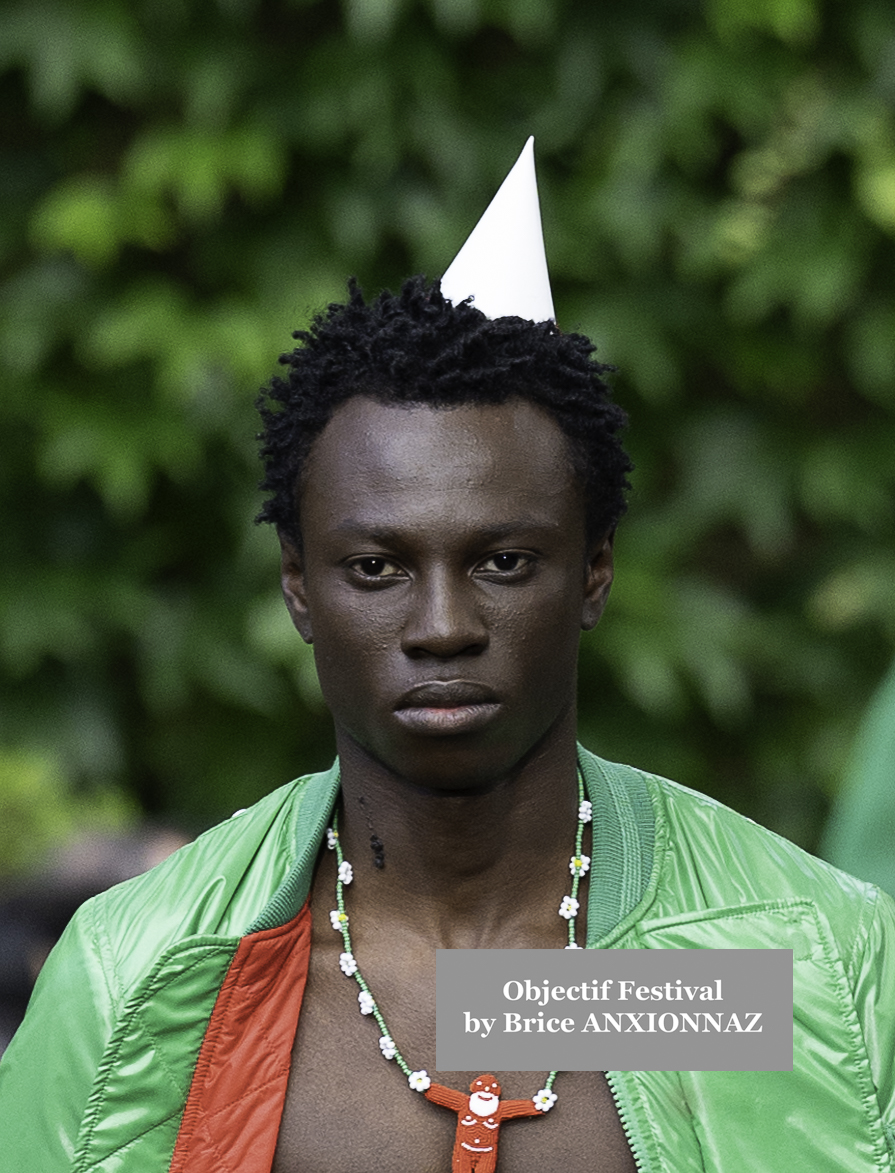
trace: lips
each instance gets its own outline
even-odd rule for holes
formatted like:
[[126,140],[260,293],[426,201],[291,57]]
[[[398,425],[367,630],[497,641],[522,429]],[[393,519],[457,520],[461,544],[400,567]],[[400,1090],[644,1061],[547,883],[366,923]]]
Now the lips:
[[464,706],[495,703],[497,698],[491,689],[481,684],[460,680],[430,681],[416,685],[403,694],[395,706],[396,710],[411,708],[452,708]]
[[418,733],[433,735],[472,732],[489,723],[496,715],[500,707],[495,692],[486,686],[469,681],[454,680],[450,681],[430,681],[414,686],[401,696],[395,706],[397,720],[408,729]]

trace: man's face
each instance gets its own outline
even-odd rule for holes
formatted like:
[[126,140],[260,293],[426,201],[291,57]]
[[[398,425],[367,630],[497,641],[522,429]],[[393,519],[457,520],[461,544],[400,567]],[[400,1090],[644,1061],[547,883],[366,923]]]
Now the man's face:
[[574,713],[579,631],[598,620],[611,582],[611,542],[586,550],[583,492],[573,471],[565,437],[553,419],[523,399],[496,406],[464,406],[447,410],[386,405],[359,396],[342,405],[313,445],[300,494],[302,558],[284,541],[283,585],[289,611],[303,637],[313,642],[322,691],[335,719],[340,755],[361,755],[416,785],[451,792],[486,788],[505,777]]

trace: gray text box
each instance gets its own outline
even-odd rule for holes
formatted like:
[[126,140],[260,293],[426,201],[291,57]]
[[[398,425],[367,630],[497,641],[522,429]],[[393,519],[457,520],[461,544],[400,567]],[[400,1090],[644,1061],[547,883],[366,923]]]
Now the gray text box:
[[792,1070],[793,1033],[792,950],[437,950],[436,1066],[438,1070]]

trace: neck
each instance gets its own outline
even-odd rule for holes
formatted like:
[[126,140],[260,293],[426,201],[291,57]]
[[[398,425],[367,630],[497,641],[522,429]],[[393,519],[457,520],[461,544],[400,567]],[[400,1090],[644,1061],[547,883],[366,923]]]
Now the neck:
[[[346,856],[353,861],[360,880],[351,901],[363,899],[369,915],[412,919],[417,929],[423,925],[432,945],[448,947],[500,947],[503,941],[562,946],[562,931],[556,913],[563,883],[569,884],[568,861],[573,848],[577,814],[577,768],[573,718],[561,735],[547,740],[492,785],[472,793],[433,791],[407,781],[366,756],[352,742],[340,745],[343,803],[339,829]],[[371,834],[383,843],[385,866],[381,871],[374,869]]]

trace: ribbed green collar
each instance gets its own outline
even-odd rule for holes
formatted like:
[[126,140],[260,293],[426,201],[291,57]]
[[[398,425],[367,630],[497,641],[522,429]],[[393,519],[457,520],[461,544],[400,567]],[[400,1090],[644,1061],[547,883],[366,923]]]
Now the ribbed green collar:
[[340,788],[340,770],[338,759],[328,771],[296,780],[291,816],[288,822],[288,842],[294,845],[296,859],[286,878],[257,918],[247,930],[247,934],[283,925],[295,916],[308,898],[317,856],[327,828],[330,824]]
[[593,805],[593,843],[588,895],[587,948],[598,947],[636,907],[645,895],[653,869],[655,837],[655,817],[646,782],[641,773],[629,767],[603,761],[579,746],[579,763],[589,797]]

